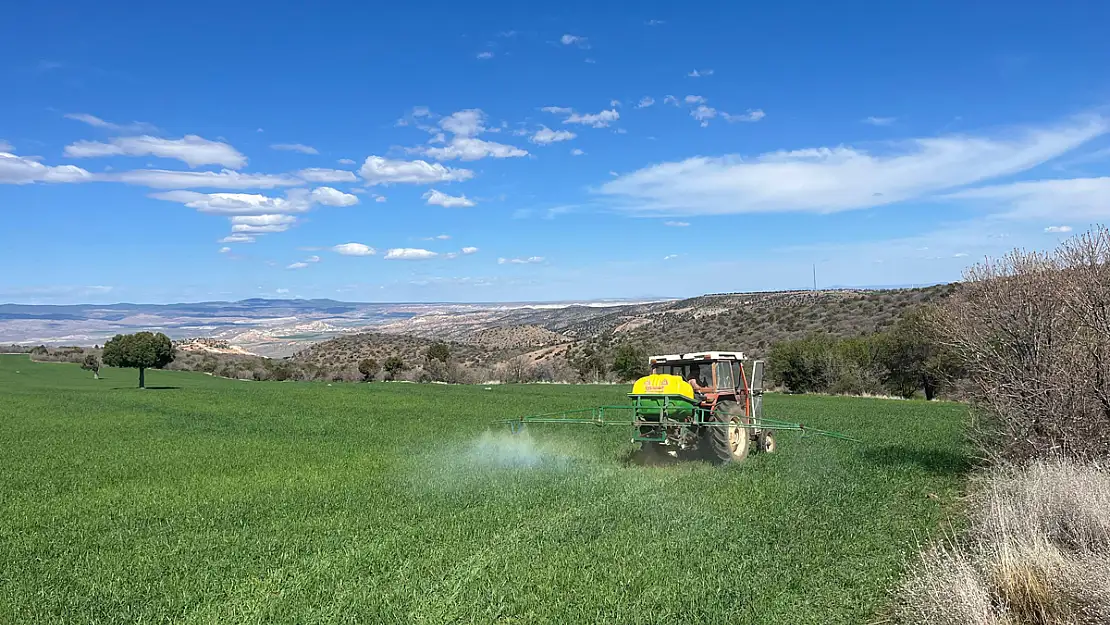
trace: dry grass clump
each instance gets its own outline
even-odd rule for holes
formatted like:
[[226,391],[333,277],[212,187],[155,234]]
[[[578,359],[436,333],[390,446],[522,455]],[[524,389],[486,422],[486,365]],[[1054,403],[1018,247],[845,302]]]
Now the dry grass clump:
[[898,588],[897,620],[908,625],[1098,625],[1110,624],[1110,468],[1057,459],[1033,463],[1020,469],[1012,466],[995,469],[976,482],[969,512],[970,526],[962,539],[925,550],[908,580]]

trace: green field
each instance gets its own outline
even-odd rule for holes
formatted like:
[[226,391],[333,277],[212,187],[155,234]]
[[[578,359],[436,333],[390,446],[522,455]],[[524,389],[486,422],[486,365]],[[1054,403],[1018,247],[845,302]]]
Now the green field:
[[621,401],[627,388],[596,386],[463,387],[438,385],[241,382],[182,372],[147,372],[148,391],[137,390],[135,371],[106,369],[98,382],[75,365],[31,363],[25,355],[0,357],[0,623],[622,623],[865,623],[880,614],[906,557],[950,516],[965,467],[962,406],[872,399],[767,396],[766,415],[852,433],[864,444],[783,433],[777,453],[723,469],[699,463],[649,468],[629,463],[629,432],[621,428],[532,426],[521,439],[487,427],[493,418]]

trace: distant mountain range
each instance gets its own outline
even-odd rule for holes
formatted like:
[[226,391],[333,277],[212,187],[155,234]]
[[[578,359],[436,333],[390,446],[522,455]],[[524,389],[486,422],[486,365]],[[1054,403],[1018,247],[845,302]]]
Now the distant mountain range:
[[855,334],[880,328],[907,307],[943,296],[951,286],[927,286],[915,288],[865,287],[706,295],[688,299],[650,298],[546,302],[432,303],[362,303],[320,299],[249,299],[232,302],[207,302],[164,304],[110,304],[46,305],[0,304],[0,344],[91,346],[102,343],[115,334],[145,330],[162,332],[176,340],[202,338],[224,341],[238,350],[269,357],[284,357],[300,352],[322,360],[341,355],[394,352],[401,344],[415,349],[433,340],[447,341],[473,352],[475,358],[486,359],[539,350],[545,357],[561,353],[571,344],[591,341],[607,333],[668,350],[701,349],[708,345],[733,349],[763,349],[779,340],[822,329],[839,334]]
[[585,307],[598,310],[638,304],[646,300],[604,300],[557,302],[477,303],[360,303],[321,299],[254,299],[231,302],[207,302],[164,304],[136,304],[132,303],[56,305],[0,304],[0,343],[59,345],[90,345],[102,343],[115,334],[146,330],[163,332],[174,339],[205,337],[221,339],[253,353],[272,356],[287,355],[307,344],[354,332],[371,330],[387,324],[417,317]]

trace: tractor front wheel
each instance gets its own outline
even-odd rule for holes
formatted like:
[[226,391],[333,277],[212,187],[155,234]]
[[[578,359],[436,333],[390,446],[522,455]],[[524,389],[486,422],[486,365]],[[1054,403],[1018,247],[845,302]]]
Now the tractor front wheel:
[[764,431],[759,437],[759,450],[764,453],[773,453],[776,451],[777,447],[774,433],[770,431]]
[[737,463],[743,461],[748,455],[751,445],[751,433],[748,427],[750,421],[746,415],[743,407],[734,402],[722,402],[715,407],[711,414],[713,422],[709,429],[708,436],[709,447],[713,458],[720,463]]

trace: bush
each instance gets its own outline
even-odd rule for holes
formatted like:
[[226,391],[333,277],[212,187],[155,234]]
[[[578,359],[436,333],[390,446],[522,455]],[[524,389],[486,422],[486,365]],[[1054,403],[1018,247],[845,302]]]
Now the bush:
[[931,324],[971,379],[977,418],[975,433],[981,448],[989,455],[1018,460],[1051,456],[1062,451],[1079,457],[1110,458],[1110,314],[1110,231],[1102,227],[1064,242],[1058,249],[1049,253],[1014,252],[996,262],[979,263],[965,272],[966,282],[932,315]]
[[431,358],[426,361],[422,368],[426,378],[418,381],[423,381],[448,382],[450,377],[450,371],[446,362],[436,358]]
[[450,348],[445,342],[436,342],[429,346],[425,355],[427,361],[437,360],[445,364],[450,358]]
[[379,372],[380,368],[378,362],[372,358],[366,358],[359,362],[358,367],[359,372],[365,381],[371,381],[375,375]]
[[396,379],[397,375],[408,368],[404,361],[398,355],[392,355],[385,360],[383,367],[387,379],[392,380]]
[[649,370],[648,356],[642,348],[628,343],[624,343],[616,348],[611,369],[621,381],[629,381],[637,379],[647,374]]

